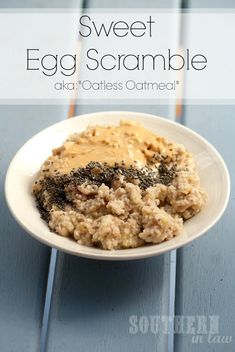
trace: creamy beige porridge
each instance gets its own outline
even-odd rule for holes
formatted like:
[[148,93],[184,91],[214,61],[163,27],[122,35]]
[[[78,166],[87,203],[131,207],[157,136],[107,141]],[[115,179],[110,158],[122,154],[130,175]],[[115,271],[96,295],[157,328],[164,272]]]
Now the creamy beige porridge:
[[118,126],[91,126],[81,133],[76,133],[68,137],[61,147],[53,150],[52,154],[43,164],[37,179],[33,185],[33,192],[39,210],[43,219],[47,222],[50,229],[60,235],[70,237],[80,244],[97,247],[109,250],[139,247],[148,244],[157,244],[181,234],[183,227],[183,222],[201,211],[207,201],[207,195],[201,188],[193,157],[183,146],[147,130],[139,123],[123,119]]

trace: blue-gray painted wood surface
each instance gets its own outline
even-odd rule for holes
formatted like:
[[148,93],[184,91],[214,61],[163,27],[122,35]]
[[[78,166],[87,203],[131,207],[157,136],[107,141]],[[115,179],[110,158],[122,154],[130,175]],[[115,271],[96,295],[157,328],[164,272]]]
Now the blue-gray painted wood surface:
[[119,0],[115,1],[105,0],[86,0],[87,8],[118,8],[120,9],[125,8],[139,8],[143,9],[147,8],[151,8],[155,9],[160,8],[179,8],[180,6],[180,1],[176,0],[147,0],[143,1],[137,0]]
[[[150,352],[157,350],[167,351],[169,341],[168,336],[159,334],[155,335],[151,333],[145,334],[139,333],[135,335],[129,334],[129,317],[135,314],[139,317],[144,315],[148,317],[152,315],[165,316],[169,314],[170,276],[171,270],[170,253],[157,257],[139,261],[117,262],[94,261],[75,257],[59,252],[57,260],[57,264],[49,324],[47,350],[49,352],[55,351],[88,352],[114,352],[128,349],[142,352],[143,351]],[[155,107],[143,106],[139,111],[163,115],[169,118],[173,118],[170,108],[165,106]],[[84,113],[96,110],[109,110],[111,107],[103,106],[95,107],[79,106],[79,113]],[[132,106],[111,106],[112,109],[133,110]]]
[[[48,269],[51,249],[39,243],[24,232],[17,224],[8,211],[4,198],[4,179],[7,168],[11,159],[20,146],[29,138],[34,134],[46,127],[67,117],[68,106],[12,106],[0,106],[0,200],[0,214],[1,228],[0,235],[1,239],[0,254],[0,352],[13,352],[17,351],[24,352],[28,351],[32,352],[40,350],[40,343],[42,322],[48,275]],[[73,0],[67,1],[26,0],[22,1],[12,0],[0,0],[0,8],[55,7],[80,7],[81,1]]]
[[221,8],[221,9],[225,8],[230,9],[234,8],[235,6],[234,0],[185,0],[184,3],[184,4],[187,8],[194,9],[212,9]]
[[41,106],[0,106],[0,113],[0,215],[1,227],[0,236],[1,240],[0,251],[0,350],[4,352],[25,351],[38,351],[39,347],[40,332],[44,303],[50,252],[49,248],[39,243],[24,232],[17,224],[10,214],[5,202],[4,195],[4,182],[5,174],[11,159],[15,153],[24,142],[34,134],[51,124],[66,116],[65,108],[60,108]]
[[0,0],[0,8],[12,8],[10,9],[17,8],[74,8],[80,8],[82,0],[47,0],[49,1],[43,0]]
[[[235,195],[234,185],[235,179],[234,150],[235,114],[235,106],[205,106],[186,106],[184,112],[184,121],[187,126],[193,129],[209,140],[219,151],[227,164],[230,173],[232,186],[230,201],[227,209],[222,219],[204,236],[193,243],[177,251],[177,270],[176,303],[175,309],[177,315],[193,315],[191,316],[203,315],[207,317],[211,315],[219,316],[219,336],[232,336],[232,341],[229,343],[208,343],[208,335],[202,336],[202,343],[192,343],[192,335],[182,334],[175,335],[175,352],[185,352],[189,351],[194,352],[224,351],[233,352],[235,347],[235,283],[234,279],[235,267],[234,257],[235,249],[234,225]],[[219,0],[214,1],[206,0],[192,0],[188,1],[188,8],[234,8],[235,4],[233,0],[227,0],[223,1]]]
[[[64,351],[77,352],[116,352],[129,350],[139,352],[167,351],[170,339],[167,335],[138,333],[133,335],[129,333],[129,317],[133,315],[139,316],[162,315],[169,315],[171,261],[169,253],[165,255],[140,261],[116,262],[95,261],[74,257],[60,252],[58,253],[54,287],[53,291],[49,324],[47,350],[49,352],[60,352]],[[162,115],[171,119],[175,118],[175,106],[125,106],[121,105],[111,106],[91,106],[77,105],[76,114],[108,110],[137,110]],[[143,3],[139,1],[118,1],[112,4],[108,1],[93,1],[88,1],[88,7],[92,8],[101,7],[143,7]],[[145,2],[144,6],[155,7],[178,7],[180,1],[153,1]]]
[[185,108],[185,122],[187,126],[193,129],[209,140],[219,151],[227,164],[231,176],[232,186],[230,202],[224,215],[217,225],[204,236],[193,243],[179,250],[177,254],[177,277],[176,300],[176,315],[193,315],[191,316],[204,315],[207,317],[211,315],[219,316],[219,331],[218,335],[225,336],[232,336],[233,340],[230,344],[216,343],[207,343],[208,335],[203,336],[203,343],[192,344],[192,335],[182,334],[176,335],[175,340],[175,352],[198,351],[202,352],[211,351],[215,352],[223,351],[234,352],[235,324],[235,282],[234,278],[235,268],[234,254],[235,250],[234,224],[235,202],[234,178],[235,174],[234,154],[235,110],[235,106],[189,106]]

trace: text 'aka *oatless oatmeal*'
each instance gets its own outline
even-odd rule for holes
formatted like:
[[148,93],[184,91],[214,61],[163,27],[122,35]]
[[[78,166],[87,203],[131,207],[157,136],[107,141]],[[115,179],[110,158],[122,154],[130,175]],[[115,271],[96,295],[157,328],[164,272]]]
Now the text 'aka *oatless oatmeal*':
[[80,244],[97,247],[110,250],[115,249],[134,248],[148,244],[157,244],[181,234],[183,227],[183,222],[198,213],[206,203],[207,196],[200,186],[200,182],[192,155],[181,145],[173,142],[161,136],[156,135],[146,129],[139,123],[132,121],[124,120],[117,126],[91,126],[81,133],[76,133],[68,137],[61,147],[54,149],[52,155],[43,163],[38,177],[33,186],[33,191],[39,211],[51,230],[62,236],[69,236]]

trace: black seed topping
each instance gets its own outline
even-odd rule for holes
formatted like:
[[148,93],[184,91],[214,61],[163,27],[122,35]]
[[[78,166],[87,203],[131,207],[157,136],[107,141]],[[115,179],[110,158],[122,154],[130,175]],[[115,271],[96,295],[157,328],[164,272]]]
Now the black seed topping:
[[[137,181],[139,187],[144,190],[157,184],[169,185],[172,181],[175,175],[175,167],[168,168],[162,161],[157,168],[153,169],[146,167],[139,169],[132,166],[125,167],[123,163],[119,166],[116,162],[114,166],[110,166],[106,163],[90,162],[87,166],[72,170],[69,174],[62,175],[56,173],[53,177],[47,176],[39,181],[41,188],[35,195],[37,206],[40,212],[42,218],[48,222],[49,220],[49,211],[53,205],[54,205],[63,210],[65,206],[72,203],[66,198],[66,194],[65,190],[67,186],[78,186],[84,183],[94,185],[100,186],[104,184],[110,188],[112,187],[112,183],[121,176],[123,176],[125,181],[133,183],[133,182]],[[47,204],[45,207],[45,192],[47,195]]]

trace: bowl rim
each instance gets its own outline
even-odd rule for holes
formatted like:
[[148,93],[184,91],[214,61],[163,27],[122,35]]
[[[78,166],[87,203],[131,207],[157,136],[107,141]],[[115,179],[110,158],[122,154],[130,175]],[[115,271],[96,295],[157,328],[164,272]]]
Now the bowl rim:
[[[52,248],[54,248],[72,255],[93,259],[104,260],[133,260],[146,258],[163,254],[172,250],[177,249],[186,245],[205,234],[217,223],[222,216],[228,204],[230,195],[230,176],[225,161],[215,147],[203,137],[191,129],[173,120],[162,117],[156,115],[143,112],[125,111],[107,111],[109,110],[77,115],[70,119],[66,119],[53,124],[34,135],[23,144],[15,154],[10,163],[5,178],[5,185],[4,190],[6,202],[11,214],[16,221],[27,233],[40,242]],[[9,197],[9,192],[11,171],[18,156],[22,151],[34,138],[38,137],[42,134],[50,132],[50,130],[54,130],[58,126],[68,125],[70,120],[74,121],[83,118],[83,119],[100,116],[106,114],[119,115],[128,114],[133,116],[145,118],[145,117],[162,121],[166,124],[172,125],[192,135],[198,139],[204,144],[208,146],[218,159],[222,167],[225,178],[225,196],[223,204],[218,214],[209,224],[199,231],[193,236],[189,238],[188,237],[182,242],[166,247],[157,249],[159,244],[148,245],[146,246],[128,249],[112,250],[104,250],[95,248],[96,252],[90,254],[89,249],[94,248],[80,245],[78,248],[83,248],[77,251],[66,248],[62,245],[54,243],[53,237],[46,239],[37,234],[28,227],[24,223],[17,215]],[[153,248],[145,253],[144,248]],[[141,248],[142,252],[135,251]],[[169,240],[168,245],[173,240]]]

